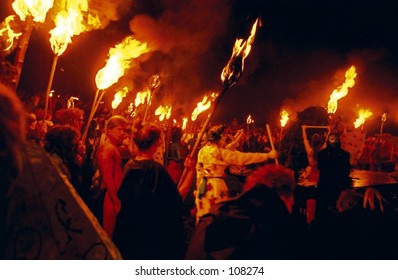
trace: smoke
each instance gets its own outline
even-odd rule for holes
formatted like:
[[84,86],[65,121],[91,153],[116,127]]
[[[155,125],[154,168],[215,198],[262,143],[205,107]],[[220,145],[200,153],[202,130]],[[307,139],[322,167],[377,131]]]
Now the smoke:
[[[216,57],[217,46],[229,31],[228,26],[231,9],[231,1],[221,0],[203,0],[175,1],[165,0],[156,2],[159,11],[155,15],[147,13],[136,14],[129,22],[130,30],[137,39],[147,43],[152,52],[151,55],[141,58],[142,62],[139,68],[129,74],[135,77],[136,83],[144,86],[146,81],[154,74],[160,75],[161,86],[154,97],[160,105],[173,105],[173,112],[182,112],[182,117],[190,115],[196,104],[195,98],[199,99],[218,82],[222,67]],[[137,76],[144,80],[138,81]],[[209,57],[215,59],[209,62]],[[144,1],[139,5],[145,5]],[[141,6],[141,10],[146,10]],[[149,1],[148,5],[153,4]]]
[[110,1],[98,0],[89,0],[89,11],[92,16],[98,18],[101,24],[99,28],[103,29],[107,27],[111,21],[116,22],[126,14],[130,9],[134,0],[114,0]]

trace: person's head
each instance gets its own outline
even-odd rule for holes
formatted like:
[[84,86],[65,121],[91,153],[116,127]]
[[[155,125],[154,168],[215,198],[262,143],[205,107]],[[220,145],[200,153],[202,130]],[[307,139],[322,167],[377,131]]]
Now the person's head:
[[50,153],[55,152],[59,154],[63,159],[66,155],[73,154],[77,154],[78,144],[80,137],[80,133],[77,128],[70,125],[55,125],[49,129],[44,138],[44,143],[46,151]]
[[162,130],[156,124],[150,123],[146,123],[144,124],[140,121],[136,121],[133,126],[132,139],[138,150],[146,152],[146,151],[153,150],[155,151],[157,147],[160,143],[162,138]]
[[6,187],[15,179],[22,168],[22,154],[21,152],[25,144],[25,126],[26,114],[23,108],[23,104],[14,91],[2,84],[0,84],[0,162],[0,175],[2,179],[0,185],[5,184]]
[[118,145],[121,145],[125,137],[126,130],[128,123],[127,119],[119,115],[114,115],[107,120],[105,127],[105,133],[109,139],[110,138],[113,141]]
[[266,164],[268,165],[261,166],[251,173],[247,178],[243,188],[245,192],[258,185],[264,185],[264,187],[267,187],[276,191],[279,196],[285,204],[290,213],[294,203],[294,192],[296,185],[296,183],[294,175],[294,171],[280,165],[270,164]]
[[341,145],[340,140],[340,136],[336,133],[330,133],[327,138],[327,147],[335,148],[339,148]]
[[222,125],[215,125],[217,126],[213,126],[208,130],[207,135],[207,141],[218,144],[220,146],[224,145],[225,144],[225,140],[224,133],[225,127]]
[[70,125],[75,127],[80,131],[84,123],[84,111],[81,109],[74,107],[73,108],[59,109],[55,114],[55,120],[58,124],[65,125]]
[[171,138],[172,142],[180,142],[183,134],[182,131],[183,130],[179,127],[173,127],[172,130],[171,134]]

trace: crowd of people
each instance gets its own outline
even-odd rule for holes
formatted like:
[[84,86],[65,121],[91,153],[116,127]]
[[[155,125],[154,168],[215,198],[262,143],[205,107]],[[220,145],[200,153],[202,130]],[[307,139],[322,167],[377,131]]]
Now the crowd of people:
[[[201,141],[198,151],[191,151],[198,136],[198,129],[182,130],[179,126],[165,127],[153,121],[127,115],[98,113],[90,124],[85,123],[87,112],[77,107],[63,108],[45,116],[42,111],[22,102],[13,90],[0,85],[0,123],[2,127],[0,136],[1,190],[1,257],[7,258],[6,253],[9,222],[7,218],[8,192],[16,178],[23,175],[23,149],[28,145],[35,145],[44,149],[60,172],[65,175],[119,250],[124,259],[361,259],[398,258],[398,243],[394,240],[396,217],[386,201],[376,189],[353,190],[349,187],[350,155],[340,147],[339,134],[331,132],[328,136],[326,147],[317,153],[317,166],[320,172],[316,200],[316,217],[309,224],[305,218],[307,209],[296,204],[297,173],[289,167],[278,163],[278,153],[271,143],[278,147],[278,136],[268,137],[266,131],[246,124],[239,125],[236,120],[229,124],[211,125]],[[185,168],[196,175],[180,179]],[[84,126],[88,125],[86,138],[81,137]]]

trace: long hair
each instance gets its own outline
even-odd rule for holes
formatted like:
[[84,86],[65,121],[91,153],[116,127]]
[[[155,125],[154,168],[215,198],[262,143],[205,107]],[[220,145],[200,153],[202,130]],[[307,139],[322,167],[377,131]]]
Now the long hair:
[[62,159],[65,163],[70,161],[76,162],[78,151],[77,152],[78,143],[80,136],[80,132],[74,127],[70,125],[56,125],[49,129],[45,136],[45,150],[49,153],[57,153]]
[[0,174],[3,182],[6,186],[17,177],[22,168],[23,159],[21,151],[25,144],[25,122],[26,114],[23,108],[23,104],[14,91],[0,83],[0,164]]

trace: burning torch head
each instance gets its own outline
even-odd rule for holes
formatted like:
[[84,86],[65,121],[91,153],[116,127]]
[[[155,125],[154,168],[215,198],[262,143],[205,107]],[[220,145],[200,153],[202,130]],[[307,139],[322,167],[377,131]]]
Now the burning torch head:
[[243,67],[243,63],[241,55],[237,56],[230,60],[226,67],[224,68],[222,73],[223,79],[223,85],[228,88],[229,87],[236,83],[240,78],[242,73]]

